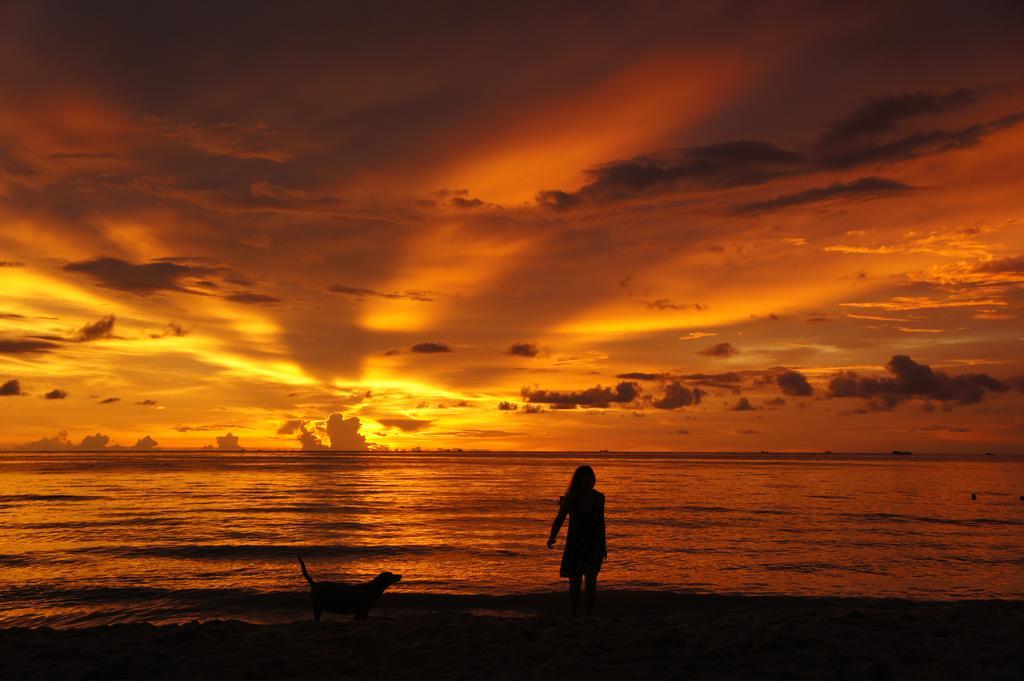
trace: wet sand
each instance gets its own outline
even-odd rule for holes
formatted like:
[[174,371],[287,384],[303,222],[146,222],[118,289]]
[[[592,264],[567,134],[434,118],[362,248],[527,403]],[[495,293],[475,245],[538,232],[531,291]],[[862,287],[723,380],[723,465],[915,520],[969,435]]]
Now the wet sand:
[[914,602],[887,600],[698,596],[646,593],[601,593],[600,616],[574,621],[560,612],[566,604],[564,594],[492,597],[452,597],[389,593],[367,622],[328,615],[326,621],[258,624],[236,621],[212,621],[160,626],[138,623],[74,629],[26,628],[0,629],[0,679],[319,679],[342,678],[451,679],[1001,679],[1018,679],[1024,660],[1020,637],[1024,627],[1024,602]]

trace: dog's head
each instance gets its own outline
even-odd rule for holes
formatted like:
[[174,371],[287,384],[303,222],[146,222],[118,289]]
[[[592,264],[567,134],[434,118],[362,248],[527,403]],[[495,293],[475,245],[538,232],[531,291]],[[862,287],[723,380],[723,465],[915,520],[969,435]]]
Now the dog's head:
[[402,575],[392,573],[388,571],[379,573],[374,580],[375,581],[382,584],[385,589],[398,582],[402,579]]

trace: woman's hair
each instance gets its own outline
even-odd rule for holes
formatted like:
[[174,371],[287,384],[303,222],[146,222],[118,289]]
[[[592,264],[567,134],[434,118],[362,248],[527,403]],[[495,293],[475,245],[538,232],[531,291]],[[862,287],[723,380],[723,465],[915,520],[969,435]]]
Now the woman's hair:
[[587,465],[581,465],[575,471],[571,479],[570,483],[562,500],[564,503],[568,503],[575,499],[581,493],[593,488],[596,483],[596,476],[591,466]]

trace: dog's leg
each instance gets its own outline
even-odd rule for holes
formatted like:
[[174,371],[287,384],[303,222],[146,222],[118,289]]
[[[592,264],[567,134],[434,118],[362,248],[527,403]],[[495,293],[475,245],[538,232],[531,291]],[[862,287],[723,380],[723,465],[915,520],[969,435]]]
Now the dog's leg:
[[321,616],[323,609],[320,605],[315,595],[311,593],[311,604],[313,608],[314,621],[320,621]]

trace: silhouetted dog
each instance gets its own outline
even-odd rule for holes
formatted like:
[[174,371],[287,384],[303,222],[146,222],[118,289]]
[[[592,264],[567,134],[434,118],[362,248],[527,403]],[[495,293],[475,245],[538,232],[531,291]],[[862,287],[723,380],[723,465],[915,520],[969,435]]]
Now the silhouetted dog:
[[369,611],[383,592],[390,586],[400,581],[403,576],[384,571],[371,581],[360,584],[348,584],[337,582],[315,581],[309,574],[302,558],[298,557],[302,572],[310,586],[315,621],[319,621],[323,611],[345,614],[353,614],[357,620],[367,618]]

